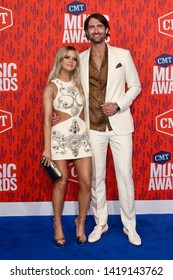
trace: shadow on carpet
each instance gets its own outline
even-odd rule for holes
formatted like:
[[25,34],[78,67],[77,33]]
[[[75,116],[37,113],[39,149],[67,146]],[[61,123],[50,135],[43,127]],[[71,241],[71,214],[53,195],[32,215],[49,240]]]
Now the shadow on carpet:
[[[57,247],[54,243],[53,236],[53,228],[52,224],[53,218],[50,216],[38,216],[16,217],[0,217],[0,259],[3,260],[173,260],[173,234],[173,214],[152,215],[137,215],[137,230],[141,237],[142,241],[142,246],[136,247],[129,243],[127,237],[123,235],[122,226],[119,215],[110,215],[108,220],[109,230],[98,242],[92,243],[88,243],[83,246],[77,244],[75,235],[74,216],[64,216],[62,217],[64,231],[67,241],[65,246],[61,248]],[[88,216],[86,223],[86,234],[88,235],[93,229],[95,225],[93,216]]]

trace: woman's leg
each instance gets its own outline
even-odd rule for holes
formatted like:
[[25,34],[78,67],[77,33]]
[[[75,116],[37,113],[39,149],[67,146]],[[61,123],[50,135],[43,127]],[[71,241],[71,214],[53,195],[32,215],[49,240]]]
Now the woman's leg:
[[79,215],[77,219],[76,218],[77,236],[80,243],[87,241],[86,240],[85,231],[84,226],[85,228],[85,221],[87,213],[89,206],[91,195],[91,186],[92,166],[92,161],[91,157],[85,157],[87,158],[83,158],[75,160],[74,159],[74,164],[78,178],[79,184],[78,200],[79,206]]
[[61,220],[64,202],[64,199],[66,191],[68,180],[68,161],[62,160],[60,161],[55,161],[55,163],[61,172],[62,173],[62,177],[57,181],[55,183],[54,188],[52,194],[52,198],[54,217],[54,237],[55,241],[58,246],[63,246],[65,243],[65,239],[63,231],[62,226]]

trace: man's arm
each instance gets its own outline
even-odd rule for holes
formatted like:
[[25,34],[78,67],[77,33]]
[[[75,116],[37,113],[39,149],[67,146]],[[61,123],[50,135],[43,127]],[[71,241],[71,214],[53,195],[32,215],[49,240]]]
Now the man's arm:
[[117,113],[120,109],[120,108],[117,103],[107,102],[105,103],[104,103],[101,105],[102,111],[106,116],[111,116]]
[[138,96],[141,91],[141,86],[138,74],[134,63],[131,56],[130,52],[128,50],[127,55],[127,56],[124,61],[125,61],[125,75],[127,87],[127,90],[123,97],[118,100],[117,101],[118,106],[120,107],[121,111],[123,111],[130,107],[133,102],[137,96]]

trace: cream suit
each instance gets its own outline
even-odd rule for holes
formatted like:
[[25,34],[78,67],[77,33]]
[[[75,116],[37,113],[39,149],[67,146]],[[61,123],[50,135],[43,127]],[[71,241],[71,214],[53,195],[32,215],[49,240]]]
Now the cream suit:
[[[132,116],[130,110],[130,106],[141,91],[141,87],[138,74],[129,51],[127,50],[111,46],[107,43],[108,51],[108,69],[106,93],[105,102],[112,102],[117,103],[121,110],[109,118],[112,130],[103,132],[90,130],[90,137],[93,154],[93,169],[92,192],[92,207],[95,219],[97,225],[103,225],[107,223],[108,214],[106,196],[105,176],[106,168],[106,158],[108,145],[109,143],[112,151],[116,175],[119,196],[121,220],[124,226],[128,229],[136,227],[136,219],[134,197],[134,186],[132,176],[132,133],[134,130],[134,126]],[[85,116],[89,128],[89,58],[91,49],[88,49],[80,54],[81,68],[81,75],[86,101],[86,107]]]

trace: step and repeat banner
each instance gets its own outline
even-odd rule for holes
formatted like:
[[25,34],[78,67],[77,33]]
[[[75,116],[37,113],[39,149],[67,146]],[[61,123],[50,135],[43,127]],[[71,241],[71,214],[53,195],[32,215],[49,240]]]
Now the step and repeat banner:
[[[64,45],[72,45],[80,51],[86,50],[90,45],[85,36],[83,29],[84,21],[90,13],[98,12],[104,14],[109,21],[111,29],[111,36],[108,43],[114,46],[125,48],[130,50],[140,77],[142,87],[142,91],[131,107],[135,125],[133,152],[133,172],[135,187],[135,197],[137,201],[141,201],[145,211],[145,202],[150,201],[150,205],[156,201],[162,205],[169,205],[173,197],[173,67],[173,2],[166,0],[162,1],[106,0],[81,1],[47,0],[30,1],[26,0],[3,0],[0,5],[0,187],[1,215],[5,206],[8,215],[8,209],[12,209],[9,215],[13,214],[16,205],[45,202],[51,202],[53,185],[39,164],[43,149],[43,118],[42,95],[47,82],[48,75],[52,67],[57,50]],[[107,200],[114,202],[118,201],[118,195],[112,157],[109,149],[107,161]],[[77,201],[78,181],[73,163],[69,163],[69,182],[66,197],[66,204]],[[14,205],[13,209],[9,205]]]

